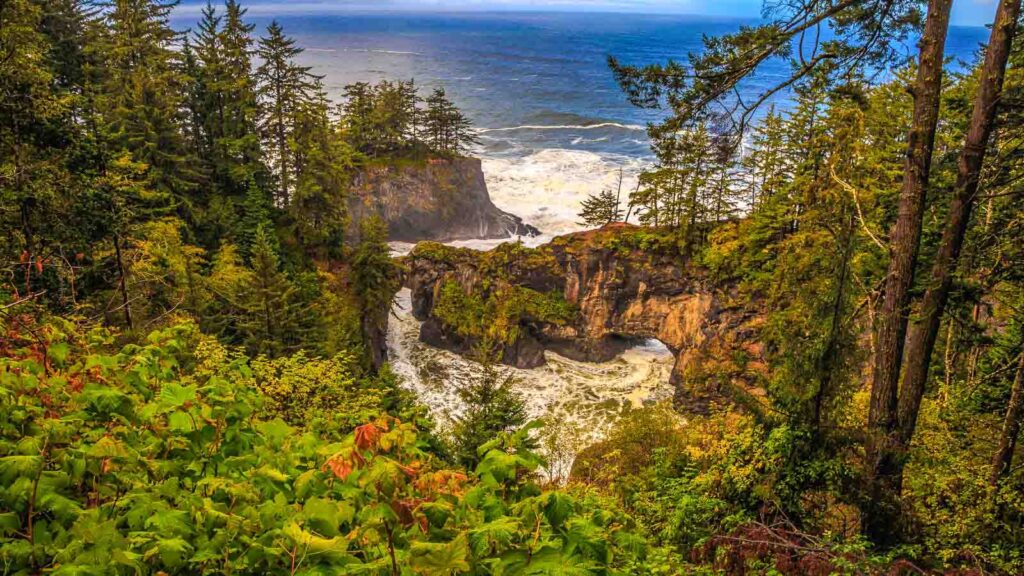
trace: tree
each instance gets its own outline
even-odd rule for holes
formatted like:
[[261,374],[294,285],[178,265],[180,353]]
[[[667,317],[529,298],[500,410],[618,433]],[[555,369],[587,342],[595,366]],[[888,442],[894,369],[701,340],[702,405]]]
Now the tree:
[[319,97],[300,105],[295,115],[295,131],[290,143],[295,170],[294,188],[287,212],[291,229],[298,244],[311,255],[322,260],[331,256],[338,257],[342,247],[344,234],[348,221],[347,191],[350,176],[355,170],[358,154],[342,138],[338,128],[329,120],[326,99],[320,90]]
[[390,248],[387,243],[387,227],[378,215],[360,221],[360,239],[352,259],[352,268],[353,288],[364,312],[360,322],[364,345],[372,372],[378,372],[387,360],[387,322],[395,296],[400,286],[399,265],[390,257]]
[[999,4],[980,74],[980,81],[973,106],[970,124],[959,156],[956,181],[941,241],[919,312],[912,323],[907,339],[902,383],[898,403],[899,435],[898,441],[900,448],[905,449],[911,440],[927,382],[930,362],[962,249],[977,196],[982,167],[999,102],[1006,70],[1020,12],[1021,0],[1004,0]]
[[622,212],[619,206],[619,196],[610,190],[603,190],[597,195],[590,195],[582,201],[581,208],[579,215],[582,220],[581,224],[590,227],[599,227],[619,220],[622,216]]
[[263,111],[259,125],[262,136],[270,152],[276,179],[276,202],[279,207],[287,207],[291,200],[294,175],[294,166],[290,141],[293,135],[295,115],[304,103],[310,100],[318,78],[310,73],[310,68],[296,64],[294,59],[304,51],[295,45],[295,40],[285,36],[282,27],[275,21],[267,27],[267,36],[259,39],[257,53],[262,62],[256,72],[258,87],[257,93],[262,104]]
[[458,394],[465,406],[465,411],[454,419],[452,434],[453,447],[456,460],[468,469],[474,469],[481,459],[478,449],[492,440],[501,433],[510,433],[525,425],[527,418],[524,399],[514,390],[515,380],[512,375],[503,375],[497,370],[492,362],[485,356],[482,374],[467,384],[459,387]]
[[457,155],[465,151],[471,144],[478,143],[470,121],[448,98],[443,87],[437,87],[426,100],[427,107],[424,113],[423,124],[424,139],[432,151],[443,154]]
[[234,0],[228,0],[225,17],[218,16],[212,5],[206,6],[193,41],[195,61],[193,74],[195,78],[194,100],[190,105],[200,144],[201,156],[211,174],[216,191],[221,195],[238,198],[243,195],[250,178],[262,178],[263,172],[259,135],[257,130],[258,112],[256,89],[251,65],[252,43],[251,32],[254,26],[243,23],[245,12]]
[[[259,187],[254,179],[250,179],[244,201],[242,205],[242,215],[238,222],[237,236],[241,253],[247,257],[252,255],[256,243],[256,238],[262,229],[265,232],[274,230],[272,215],[274,208],[270,197],[263,189]],[[266,241],[270,242],[272,250],[276,253],[279,248],[275,234],[266,234]]]
[[242,304],[245,315],[238,327],[248,351],[253,355],[262,354],[273,358],[299,349],[314,326],[308,305],[299,296],[297,287],[280,268],[278,257],[274,250],[270,232],[261,226],[256,232],[250,258],[252,273],[245,291]]
[[743,159],[743,165],[748,173],[748,204],[751,210],[756,208],[759,203],[770,201],[780,190],[786,179],[787,165],[785,154],[787,148],[782,117],[772,107],[763,119],[753,128],[750,150]]
[[106,5],[102,12],[106,25],[106,36],[94,48],[106,64],[102,72],[102,86],[97,98],[104,123],[103,137],[114,150],[123,150],[131,153],[134,160],[145,164],[150,184],[159,191],[174,194],[181,203],[199,179],[183,138],[182,96],[186,83],[179,66],[180,53],[175,48],[182,37],[168,25],[169,14],[177,3],[163,0],[116,0]]

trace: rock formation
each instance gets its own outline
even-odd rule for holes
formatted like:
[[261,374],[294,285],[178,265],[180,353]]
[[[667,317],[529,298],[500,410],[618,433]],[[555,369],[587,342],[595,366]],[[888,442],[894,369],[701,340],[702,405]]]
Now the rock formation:
[[413,242],[424,240],[446,241],[483,238],[502,238],[518,236],[533,236],[539,233],[536,228],[523,223],[521,219],[497,208],[490,199],[479,158],[456,158],[414,161],[393,165],[368,167],[355,177],[349,199],[349,210],[354,235],[360,220],[374,214],[380,215],[388,226],[390,240]]
[[[735,399],[762,395],[763,352],[756,338],[760,317],[755,308],[740,305],[735,286],[715,284],[705,269],[684,260],[665,238],[642,228],[617,224],[598,230],[559,237],[539,248],[529,249],[509,243],[487,253],[429,243],[419,245],[408,257],[406,285],[411,289],[414,315],[423,322],[420,338],[427,343],[465,353],[485,339],[489,325],[501,326],[504,334],[512,325],[513,338],[499,343],[502,362],[519,367],[533,367],[544,363],[544,349],[581,361],[608,361],[640,339],[654,338],[665,344],[677,358],[672,377],[678,400],[697,412],[707,408],[709,402],[725,394]],[[453,294],[458,301],[446,304]]]

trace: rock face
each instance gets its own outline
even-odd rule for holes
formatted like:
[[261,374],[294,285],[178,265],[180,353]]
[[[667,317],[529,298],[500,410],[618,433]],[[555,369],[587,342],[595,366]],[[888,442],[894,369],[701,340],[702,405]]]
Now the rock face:
[[354,235],[361,220],[374,214],[380,215],[388,226],[390,240],[410,242],[425,240],[447,241],[480,238],[503,238],[517,236],[533,236],[539,233],[536,228],[523,223],[519,218],[498,209],[490,199],[484,178],[480,160],[475,158],[456,158],[452,159],[434,159],[397,165],[367,168],[355,177],[348,206]]
[[559,295],[574,311],[567,321],[547,321],[528,309],[511,320],[518,328],[518,337],[503,346],[502,361],[512,366],[531,367],[544,363],[543,349],[580,361],[608,361],[639,340],[653,338],[665,344],[677,358],[671,379],[677,390],[676,400],[699,412],[721,396],[761,396],[762,350],[756,339],[760,317],[756,310],[736,304],[735,286],[714,284],[705,270],[681,259],[673,250],[650,246],[650,232],[632,226],[614,225],[598,230],[560,237],[533,251],[508,244],[486,253],[431,244],[418,246],[408,257],[407,286],[412,290],[413,314],[424,322],[420,338],[427,343],[462,352],[472,349],[475,339],[441,319],[435,307],[446,285],[456,284],[463,292],[485,297],[497,292],[501,301],[510,286],[525,287],[537,293]]

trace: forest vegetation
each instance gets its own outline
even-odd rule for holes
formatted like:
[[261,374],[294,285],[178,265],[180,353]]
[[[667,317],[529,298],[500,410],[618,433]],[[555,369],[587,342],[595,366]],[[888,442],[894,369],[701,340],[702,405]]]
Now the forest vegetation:
[[[767,368],[758,407],[727,402],[702,415],[668,404],[632,410],[558,482],[540,451],[570,441],[564,422],[530,422],[508,376],[492,364],[494,346],[512,340],[524,313],[559,321],[573,312],[561,295],[520,291],[483,301],[446,284],[439,313],[483,340],[484,376],[458,391],[468,408],[450,429],[440,429],[387,365],[386,323],[404,271],[390,255],[384,222],[367,217],[350,236],[346,199],[350,182],[365,167],[453,158],[476,143],[471,123],[439,87],[423,98],[412,80],[351,84],[333,102],[319,75],[297,62],[302,50],[276,22],[257,34],[237,0],[206,8],[194,30],[178,33],[168,22],[176,3],[165,0],[2,0],[0,10],[0,565],[4,574],[1017,574],[1024,573],[1024,460],[1019,443],[1024,416],[1024,50],[1019,0],[998,0],[989,38],[975,67],[956,74],[943,65],[952,1],[836,0],[767,4],[764,23],[712,38],[688,62],[631,66],[611,58],[610,69],[633,105],[663,109],[665,120],[648,128],[657,162],[631,190],[604,191],[587,200],[580,218],[591,227],[635,219],[630,245],[669,248],[762,309]],[[790,74],[746,101],[734,90],[772,58],[790,63]],[[512,243],[488,256],[499,275],[502,258],[523,250]],[[920,49],[906,62],[896,46],[910,37]],[[458,249],[421,244],[438,258],[457,257]],[[792,94],[792,107],[770,104],[782,93]]]

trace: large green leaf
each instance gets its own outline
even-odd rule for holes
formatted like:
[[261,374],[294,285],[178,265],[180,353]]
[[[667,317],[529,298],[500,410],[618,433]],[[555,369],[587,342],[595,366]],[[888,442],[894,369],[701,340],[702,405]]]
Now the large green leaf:
[[467,558],[469,553],[466,533],[460,533],[456,538],[446,543],[414,542],[410,548],[410,562],[414,571],[425,576],[446,576],[469,570],[470,568]]

